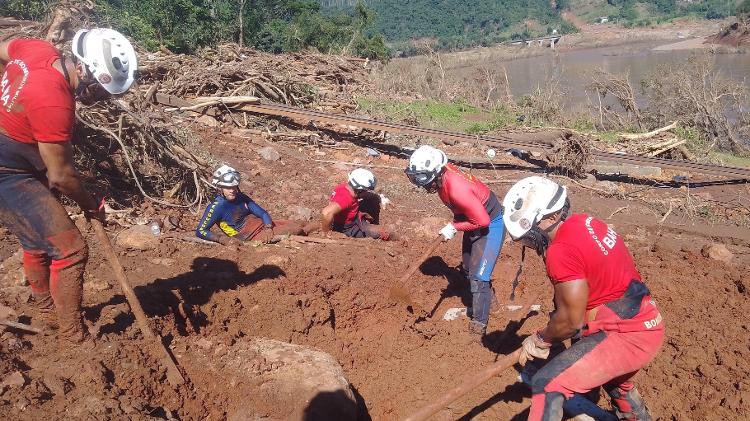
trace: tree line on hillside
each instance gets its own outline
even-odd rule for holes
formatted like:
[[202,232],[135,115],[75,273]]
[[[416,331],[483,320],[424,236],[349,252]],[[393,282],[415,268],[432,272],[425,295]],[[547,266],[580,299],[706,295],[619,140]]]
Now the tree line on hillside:
[[[450,49],[493,44],[512,39],[528,38],[546,35],[556,30],[560,33],[576,32],[577,28],[560,17],[560,7],[552,7],[549,0],[443,0],[438,2],[431,0],[372,0],[367,2],[367,6],[375,11],[376,15],[372,31],[382,33],[389,42],[408,54],[410,50],[409,41],[414,39],[427,38],[436,39],[436,49]],[[324,1],[328,5],[339,2]],[[561,0],[558,5],[565,3]]]
[[[361,4],[346,13],[326,14],[321,13],[319,3],[314,0],[95,0],[95,18],[101,25],[107,25],[122,31],[150,50],[166,48],[173,52],[190,53],[200,48],[226,42],[235,42],[275,53],[294,51],[312,47],[322,52],[345,53],[371,58],[384,59],[390,55],[382,36],[366,29],[372,26],[374,18],[373,12]],[[57,1],[53,0],[5,0],[0,3],[0,15],[35,20],[42,20]]]
[[[609,17],[620,22],[627,26],[645,26],[670,20],[678,17],[693,16],[705,19],[722,19],[734,15],[736,0],[695,0],[687,2],[674,0],[607,0],[608,4],[616,7],[619,13]],[[643,10],[645,13],[638,12]]]

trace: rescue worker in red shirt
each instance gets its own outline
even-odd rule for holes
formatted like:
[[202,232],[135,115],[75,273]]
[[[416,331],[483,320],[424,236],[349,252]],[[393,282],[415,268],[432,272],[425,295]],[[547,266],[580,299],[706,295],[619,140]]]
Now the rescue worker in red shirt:
[[454,213],[454,220],[439,231],[445,241],[451,240],[459,230],[463,232],[462,254],[463,260],[463,268],[469,280],[472,297],[471,320],[469,327],[470,332],[481,337],[485,335],[491,306],[495,304],[496,300],[491,283],[491,276],[502,247],[505,232],[502,215],[502,209],[496,195],[484,184],[472,175],[464,173],[448,162],[446,155],[440,150],[428,145],[424,145],[416,149],[411,156],[405,173],[413,184],[424,188],[431,193],[437,192],[441,200]]
[[641,421],[652,419],[632,380],[633,376],[655,357],[663,342],[664,322],[622,238],[602,221],[586,214],[571,214],[566,188],[546,178],[534,176],[522,179],[509,190],[503,202],[505,224],[512,239],[536,250],[544,258],[549,278],[553,284],[555,309],[546,327],[524,339],[519,361],[521,365],[532,359],[547,359],[551,345],[570,338],[581,337],[569,348],[545,364],[531,379],[532,401],[528,420],[562,420],[564,403],[575,394],[582,394],[601,386],[609,393],[620,419]]
[[394,239],[393,234],[379,226],[380,197],[372,192],[376,186],[376,178],[368,169],[358,168],[348,174],[348,181],[335,187],[328,204],[321,212],[321,229],[324,233],[332,231],[340,232],[349,237],[358,238],[372,238],[386,241]]
[[82,342],[85,337],[81,311],[83,274],[88,252],[86,242],[55,195],[60,193],[75,201],[88,219],[94,218],[104,222],[103,202],[96,201],[84,187],[75,168],[71,141],[75,117],[75,100],[90,104],[114,94],[124,93],[133,83],[137,66],[136,54],[131,44],[124,36],[110,29],[78,30],[72,42],[72,58],[63,55],[49,43],[36,39],[13,39],[0,43],[0,65],[5,68],[0,83],[0,222],[18,238],[24,250],[23,258],[25,275],[31,286],[33,301],[42,319],[53,324],[56,309],[61,344]]

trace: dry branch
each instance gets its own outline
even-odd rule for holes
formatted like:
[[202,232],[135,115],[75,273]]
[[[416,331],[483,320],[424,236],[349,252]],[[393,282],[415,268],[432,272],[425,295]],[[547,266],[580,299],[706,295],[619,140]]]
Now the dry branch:
[[674,122],[667,126],[650,131],[645,133],[635,134],[622,133],[618,135],[623,139],[632,140],[638,140],[650,138],[659,134],[663,132],[669,131],[677,126],[677,121]]

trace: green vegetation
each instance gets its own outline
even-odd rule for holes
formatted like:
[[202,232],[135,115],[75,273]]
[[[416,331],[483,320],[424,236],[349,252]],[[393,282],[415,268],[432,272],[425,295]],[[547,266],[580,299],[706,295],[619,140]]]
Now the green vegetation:
[[750,0],[743,0],[745,1],[738,6],[737,5],[736,13],[738,17],[743,17],[747,18],[747,15],[750,15]]
[[394,101],[368,98],[362,98],[357,101],[360,108],[377,118],[386,119],[392,119],[422,126],[446,130],[458,131],[473,134],[483,134],[517,124],[516,115],[513,111],[503,105],[491,110],[482,110],[461,99],[450,102],[446,102],[434,100],[421,100],[404,103]]
[[19,19],[30,20],[40,20],[46,15],[50,5],[56,2],[53,0],[2,0],[0,3],[0,16],[8,16],[15,17]]
[[[346,52],[364,57],[384,59],[390,55],[382,36],[367,31],[374,23],[374,13],[359,2],[348,14],[340,13],[332,15],[320,13],[320,5],[313,0],[96,0],[95,17],[100,24],[111,26],[126,33],[148,49],[153,50],[163,47],[175,52],[189,53],[206,46],[213,46],[225,42],[236,42],[273,52],[287,52],[312,47],[324,52]],[[55,0],[5,0],[0,3],[0,15],[39,20],[47,14]]]
[[645,26],[660,23],[681,17],[693,17],[703,19],[721,19],[734,15],[736,0],[697,0],[689,2],[671,0],[569,0],[570,9],[583,19],[589,22],[596,22],[599,17],[608,17],[610,21],[618,22],[626,26]]
[[[561,18],[559,9],[550,6],[549,0],[445,0],[438,2],[427,0],[371,0],[366,3],[377,12],[373,30],[382,34],[406,54],[418,52],[408,41],[423,38],[436,40],[435,49],[450,49],[492,44],[511,39],[527,38],[547,35],[556,30],[560,33],[568,33],[578,31],[575,27]],[[564,6],[566,1],[558,2],[558,6]],[[340,7],[326,10],[342,10]]]

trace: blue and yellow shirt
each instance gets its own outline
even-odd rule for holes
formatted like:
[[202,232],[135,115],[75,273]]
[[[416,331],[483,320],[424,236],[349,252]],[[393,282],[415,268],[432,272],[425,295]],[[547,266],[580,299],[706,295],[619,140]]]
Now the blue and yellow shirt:
[[246,195],[239,191],[237,197],[234,201],[229,201],[219,194],[215,199],[206,209],[196,229],[195,233],[199,238],[210,241],[218,242],[218,236],[210,231],[211,227],[218,223],[221,230],[227,235],[231,237],[235,236],[241,229],[246,221],[247,215],[253,215],[262,219],[264,225],[268,225],[272,224],[272,218],[266,211]]

